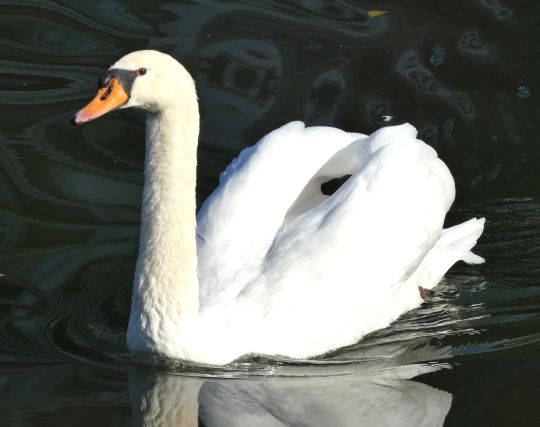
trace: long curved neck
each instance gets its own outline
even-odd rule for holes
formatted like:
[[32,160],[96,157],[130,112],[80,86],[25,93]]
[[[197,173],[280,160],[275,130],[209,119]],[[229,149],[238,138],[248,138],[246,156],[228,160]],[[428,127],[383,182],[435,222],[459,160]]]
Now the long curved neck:
[[199,309],[196,246],[196,203],[195,196],[196,174],[196,156],[199,127],[199,117],[195,91],[192,99],[185,100],[158,113],[149,113],[147,118],[146,137],[145,180],[143,194],[140,244],[134,283],[131,313],[128,331],[128,348],[137,351],[156,351],[168,353],[166,346],[173,344],[182,325],[182,321],[197,315]]

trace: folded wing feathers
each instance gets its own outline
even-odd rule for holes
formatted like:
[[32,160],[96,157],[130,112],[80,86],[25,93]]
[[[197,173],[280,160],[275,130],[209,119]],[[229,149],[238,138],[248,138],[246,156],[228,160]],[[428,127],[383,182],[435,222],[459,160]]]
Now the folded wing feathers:
[[[452,176],[433,148],[416,140],[417,130],[409,124],[383,128],[366,137],[360,134],[348,133],[334,128],[316,127],[305,128],[303,122],[292,122],[268,134],[257,144],[244,150],[221,175],[219,187],[205,203],[198,216],[200,274],[209,273],[200,283],[211,287],[213,282],[223,280],[214,266],[226,266],[226,270],[232,273],[250,264],[256,270],[255,264],[262,262],[268,251],[276,245],[294,246],[300,235],[308,239],[327,222],[334,222],[331,218],[334,213],[347,212],[347,196],[358,185],[373,195],[385,193],[385,198],[392,196],[396,201],[379,200],[380,206],[392,209],[415,202],[426,203],[425,209],[434,209],[432,216],[424,212],[426,237],[410,232],[413,239],[418,240],[419,258],[433,247],[417,270],[419,281],[438,282],[446,270],[459,259],[469,263],[480,263],[484,260],[470,251],[483,230],[483,219],[475,219],[440,232],[439,223],[454,200],[455,190]],[[338,177],[353,174],[351,182],[344,185],[328,200],[318,189],[323,177]],[[425,201],[425,196],[406,186],[416,182],[421,183],[438,202]],[[297,235],[285,226],[297,218],[306,222]],[[402,183],[395,176],[403,173],[407,175]],[[318,217],[317,210],[322,202],[325,206]],[[354,174],[361,172],[362,177],[354,182]],[[403,215],[414,215],[414,209],[403,213]],[[414,198],[408,201],[405,192]],[[375,156],[382,161],[371,162]],[[378,178],[371,181],[372,172]],[[388,212],[381,212],[389,219]],[[306,216],[312,209],[314,214]],[[238,282],[238,290],[243,286]]]

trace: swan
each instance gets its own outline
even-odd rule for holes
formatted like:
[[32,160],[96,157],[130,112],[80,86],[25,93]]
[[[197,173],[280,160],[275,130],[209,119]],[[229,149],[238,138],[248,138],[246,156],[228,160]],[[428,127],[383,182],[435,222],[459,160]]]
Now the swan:
[[[76,126],[118,109],[136,107],[146,110],[146,143],[139,252],[135,272],[126,346],[130,350],[214,365],[225,365],[244,355],[257,354],[305,359],[358,342],[366,334],[389,325],[403,313],[423,303],[419,289],[431,290],[458,259],[473,264],[485,261],[470,251],[483,231],[484,219],[475,218],[443,230],[443,220],[455,197],[455,185],[451,173],[432,148],[416,138],[417,131],[409,124],[382,128],[368,136],[328,127],[307,127],[301,122],[291,122],[267,134],[255,145],[243,150],[221,175],[219,185],[196,214],[195,191],[199,114],[195,83],[185,68],[168,54],[145,49],[122,56],[99,80],[97,96],[71,119]],[[352,175],[331,197],[321,193],[321,183],[345,175]]]

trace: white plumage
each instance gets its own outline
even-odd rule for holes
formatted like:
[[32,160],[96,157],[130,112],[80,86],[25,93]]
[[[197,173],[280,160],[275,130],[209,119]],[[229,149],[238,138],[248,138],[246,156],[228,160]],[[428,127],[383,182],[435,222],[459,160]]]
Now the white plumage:
[[[221,176],[219,186],[207,200],[196,217],[196,239],[194,210],[195,154],[199,126],[195,90],[188,73],[173,58],[152,50],[128,54],[111,68],[134,70],[144,66],[148,73],[135,79],[126,107],[141,106],[149,110],[141,238],[127,345],[134,351],[158,352],[203,363],[224,364],[250,352],[304,359],[356,342],[372,331],[384,327],[422,302],[418,287],[432,289],[449,267],[459,260],[477,264],[484,260],[470,252],[483,230],[484,219],[473,219],[443,231],[443,220],[455,197],[453,176],[431,147],[416,139],[416,131],[410,124],[384,128],[368,136],[328,127],[306,127],[300,122],[292,122],[272,132],[252,147],[243,151]],[[319,184],[333,178],[351,174],[350,178],[330,197],[323,195]]]
[[[324,127],[305,128],[301,122],[293,122],[271,133],[252,148],[244,151],[222,176],[219,186],[203,206],[198,216],[198,249],[201,313],[209,315],[216,311],[216,334],[226,338],[223,345],[266,354],[282,354],[297,358],[305,358],[358,341],[367,333],[386,326],[404,312],[418,306],[422,301],[417,286],[432,289],[452,264],[461,259],[476,263],[483,260],[469,252],[481,233],[484,221],[474,219],[441,234],[444,217],[454,198],[454,183],[449,171],[431,147],[416,139],[416,130],[410,125],[383,128],[369,137]],[[322,195],[320,182],[347,174],[353,175],[338,191],[328,198]],[[231,317],[239,320],[233,325],[217,322]]]

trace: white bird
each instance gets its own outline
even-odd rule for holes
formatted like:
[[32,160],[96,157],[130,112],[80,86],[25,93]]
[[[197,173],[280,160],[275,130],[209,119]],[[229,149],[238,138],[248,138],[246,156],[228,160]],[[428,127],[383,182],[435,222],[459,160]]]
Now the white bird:
[[[449,170],[431,147],[416,139],[416,130],[409,124],[383,128],[369,136],[328,127],[306,127],[300,122],[291,122],[265,136],[257,144],[242,151],[221,176],[220,183],[196,215],[195,192],[199,113],[194,81],[182,65],[167,54],[148,50],[130,53],[111,66],[100,80],[98,95],[72,118],[75,124],[87,122],[117,108],[139,107],[147,111],[145,175],[142,205],[141,234],[126,344],[131,351],[158,353],[165,356],[221,366],[247,354],[279,355],[302,360],[357,342],[368,333],[387,326],[405,312],[422,304],[419,288],[432,289],[456,260],[479,264],[485,260],[470,251],[483,231],[484,219],[474,219],[444,230],[442,221],[455,198],[455,185]],[[331,196],[322,195],[321,182],[351,174],[350,178]]]

